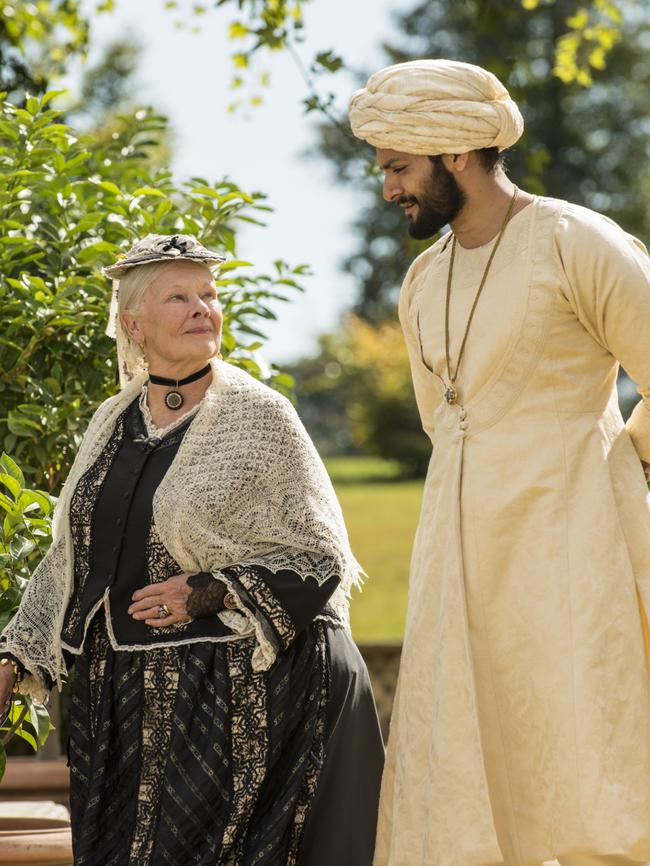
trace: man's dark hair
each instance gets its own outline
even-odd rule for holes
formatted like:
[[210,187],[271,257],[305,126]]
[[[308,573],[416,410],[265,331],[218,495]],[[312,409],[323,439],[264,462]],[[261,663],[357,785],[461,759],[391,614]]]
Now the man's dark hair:
[[[496,147],[477,149],[476,153],[483,168],[488,173],[494,173],[500,167],[504,167],[505,163],[504,158],[504,154]],[[442,157],[439,155],[435,156],[429,156],[430,161],[438,165],[442,165]]]
[[504,154],[496,147],[489,148],[478,149],[477,154],[484,169],[489,173],[493,173],[500,167],[504,167]]

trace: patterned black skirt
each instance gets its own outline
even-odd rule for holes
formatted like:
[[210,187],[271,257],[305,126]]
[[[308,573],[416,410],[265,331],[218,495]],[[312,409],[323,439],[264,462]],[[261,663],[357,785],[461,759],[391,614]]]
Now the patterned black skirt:
[[319,621],[303,632],[267,673],[251,671],[251,640],[222,643],[198,642],[190,645],[135,652],[113,651],[108,640],[104,616],[100,609],[89,629],[83,654],[76,661],[70,709],[71,812],[75,866],[371,866],[383,752],[367,671],[353,642],[342,628]]

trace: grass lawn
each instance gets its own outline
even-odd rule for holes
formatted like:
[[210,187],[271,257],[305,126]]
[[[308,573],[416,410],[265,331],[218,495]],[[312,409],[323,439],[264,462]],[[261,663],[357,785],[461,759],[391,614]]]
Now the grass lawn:
[[396,467],[385,461],[357,458],[337,458],[325,461],[342,506],[354,553],[368,574],[363,592],[354,594],[351,607],[353,633],[357,641],[376,641],[398,639],[402,636],[406,605],[408,573],[412,543],[418,519],[423,482],[390,480],[396,476]]

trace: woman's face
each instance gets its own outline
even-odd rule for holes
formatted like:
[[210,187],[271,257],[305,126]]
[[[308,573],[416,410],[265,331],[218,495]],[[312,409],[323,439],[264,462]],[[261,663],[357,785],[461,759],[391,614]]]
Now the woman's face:
[[219,351],[223,318],[215,285],[209,272],[204,266],[190,262],[183,261],[172,263],[149,285],[137,312],[123,312],[123,320],[132,338],[142,347],[148,362],[150,371],[164,375],[165,371],[176,372],[195,369],[204,364]]

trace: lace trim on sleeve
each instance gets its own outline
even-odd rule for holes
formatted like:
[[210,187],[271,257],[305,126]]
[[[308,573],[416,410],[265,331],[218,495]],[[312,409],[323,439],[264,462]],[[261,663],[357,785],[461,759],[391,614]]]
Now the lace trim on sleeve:
[[257,644],[252,654],[252,668],[254,672],[266,671],[272,666],[278,654],[279,647],[273,636],[265,626],[264,622],[247,606],[240,590],[224,572],[216,572],[213,577],[223,582],[236,601],[238,610],[225,609],[217,615],[223,624],[239,637],[254,636]]

